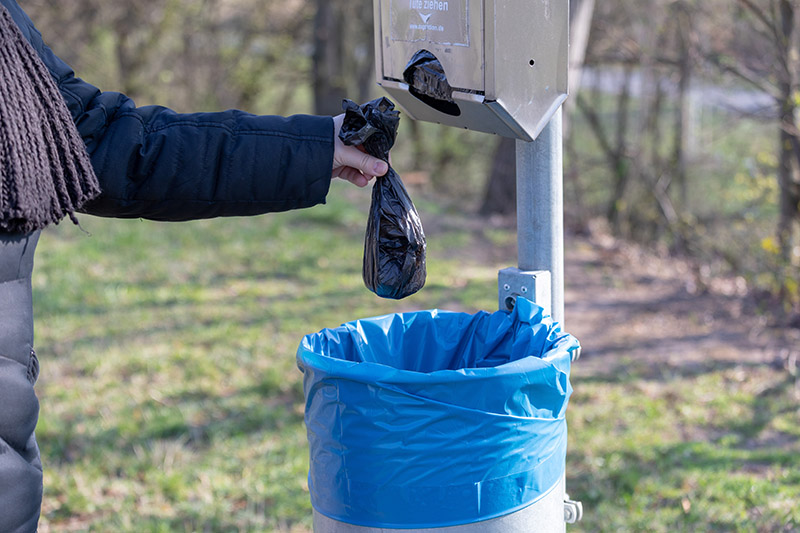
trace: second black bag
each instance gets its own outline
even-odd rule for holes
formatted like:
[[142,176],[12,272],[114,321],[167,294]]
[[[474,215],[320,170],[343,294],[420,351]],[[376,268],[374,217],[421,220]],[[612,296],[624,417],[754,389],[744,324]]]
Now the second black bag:
[[[362,275],[367,288],[383,298],[402,299],[415,293],[423,287],[426,279],[426,240],[418,213],[399,176],[390,166],[387,174],[377,178],[372,193],[372,198],[365,239]],[[339,137],[347,145],[362,145],[367,153],[388,162],[390,150],[394,143],[399,122],[399,112],[394,109],[394,104],[386,98],[380,98],[360,106],[348,99],[343,102],[345,117]]]

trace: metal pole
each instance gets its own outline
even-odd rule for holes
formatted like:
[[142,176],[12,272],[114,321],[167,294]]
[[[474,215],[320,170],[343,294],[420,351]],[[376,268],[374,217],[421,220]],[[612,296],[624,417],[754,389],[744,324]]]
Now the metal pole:
[[517,222],[519,269],[523,271],[549,271],[551,275],[551,310],[553,319],[564,325],[564,282],[563,177],[562,128],[562,112],[560,108],[534,142],[517,141]]

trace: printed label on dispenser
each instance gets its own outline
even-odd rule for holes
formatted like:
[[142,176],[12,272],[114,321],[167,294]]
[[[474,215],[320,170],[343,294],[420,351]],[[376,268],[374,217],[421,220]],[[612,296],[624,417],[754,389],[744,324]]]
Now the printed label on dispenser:
[[469,0],[391,0],[391,38],[396,41],[415,42],[428,42],[445,45],[469,46]]

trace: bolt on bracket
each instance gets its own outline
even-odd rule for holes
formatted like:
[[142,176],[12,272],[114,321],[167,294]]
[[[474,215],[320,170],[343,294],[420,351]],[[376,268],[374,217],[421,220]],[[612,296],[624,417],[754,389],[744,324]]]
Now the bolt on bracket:
[[581,520],[582,520],[583,512],[582,502],[570,500],[568,495],[565,495],[564,507],[564,511],[565,515],[564,518],[566,523],[570,524],[574,524]]

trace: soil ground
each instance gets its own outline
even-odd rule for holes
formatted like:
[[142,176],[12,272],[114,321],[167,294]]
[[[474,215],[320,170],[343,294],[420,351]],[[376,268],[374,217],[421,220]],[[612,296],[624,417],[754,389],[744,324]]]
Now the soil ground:
[[[605,374],[619,365],[633,361],[654,366],[653,371],[660,373],[674,367],[682,367],[684,372],[709,365],[764,364],[778,365],[797,375],[800,356],[800,327],[776,327],[775,320],[761,310],[750,294],[744,278],[716,276],[690,261],[649,250],[645,247],[613,238],[601,229],[592,228],[588,233],[578,235],[567,232],[565,236],[565,329],[582,341],[582,358],[573,371]],[[430,217],[425,220],[434,233],[456,225],[469,225],[476,243],[471,249],[472,259],[478,254],[482,263],[507,267],[511,258],[516,258],[516,242],[495,243],[486,237],[486,230],[516,230],[515,220],[505,217],[495,217],[468,221],[446,217]]]
[[566,329],[580,339],[583,347],[581,359],[575,369],[578,373],[603,374],[617,370],[620,364],[650,365],[656,376],[678,370],[683,374],[714,365],[749,365],[768,364],[782,367],[796,375],[800,353],[800,329],[774,327],[748,295],[744,280],[739,278],[716,279],[702,283],[697,280],[703,275],[687,261],[657,255],[639,247],[603,236],[583,237],[568,236],[565,254],[566,304]]

